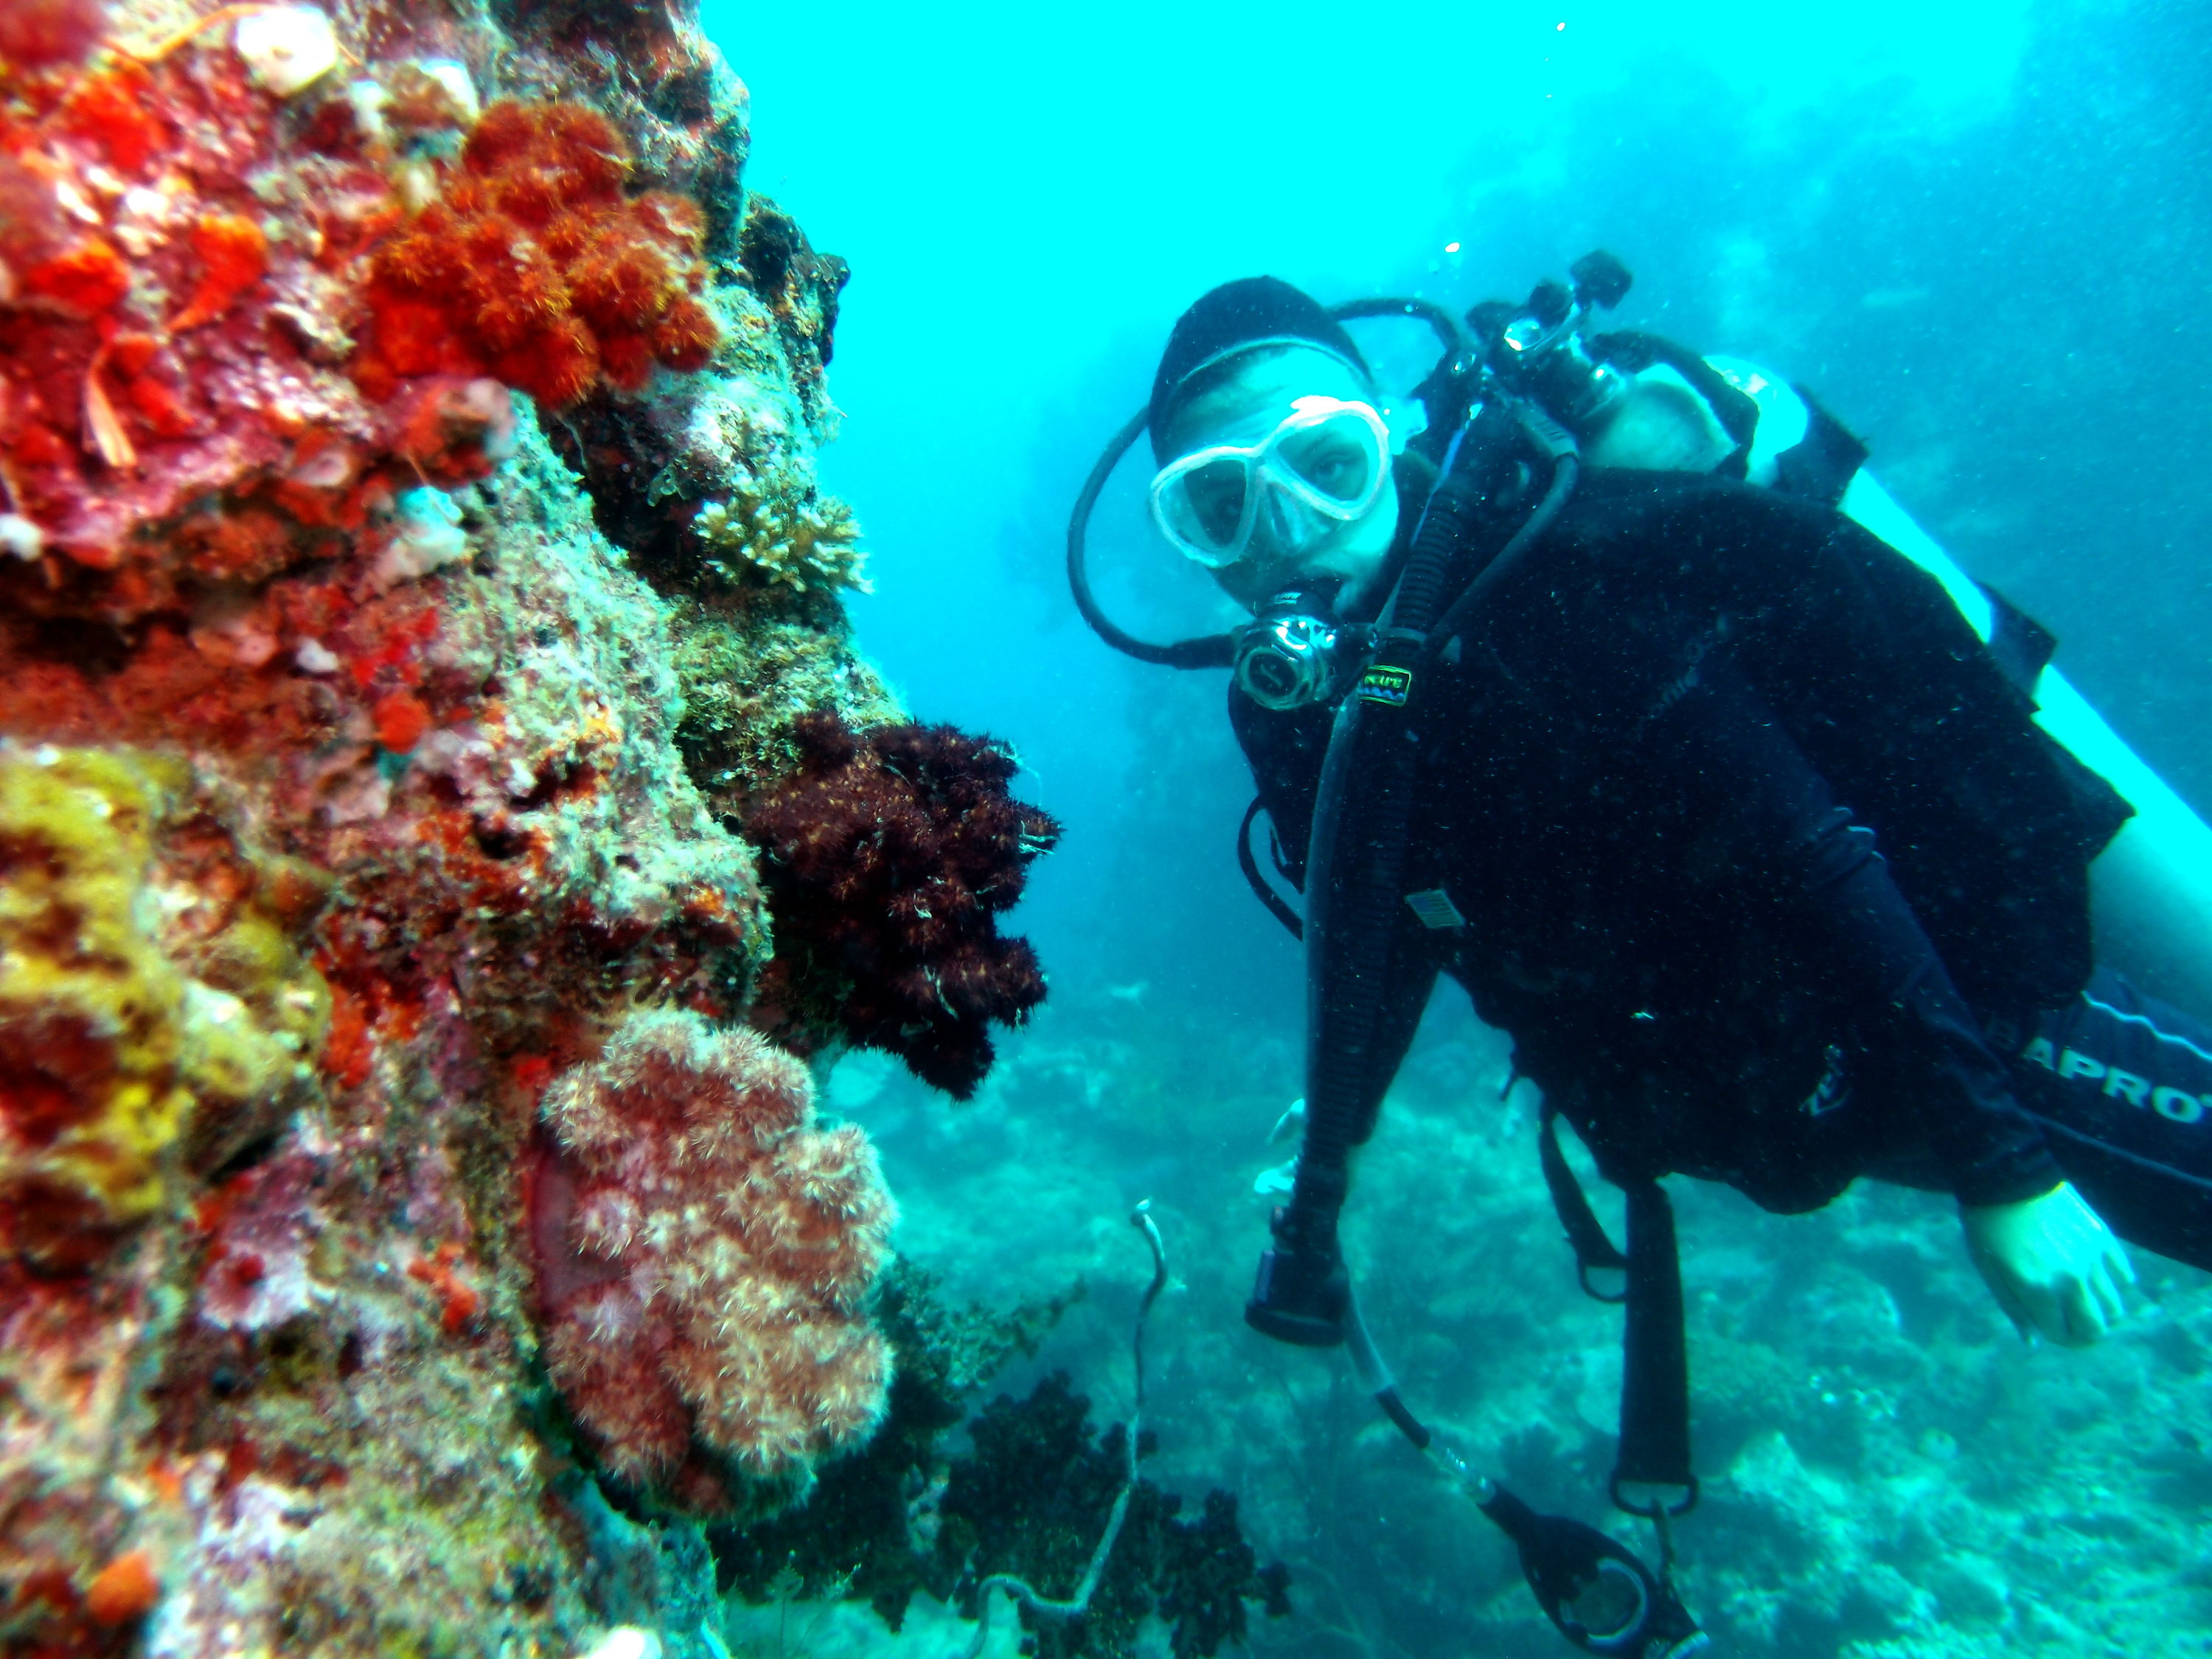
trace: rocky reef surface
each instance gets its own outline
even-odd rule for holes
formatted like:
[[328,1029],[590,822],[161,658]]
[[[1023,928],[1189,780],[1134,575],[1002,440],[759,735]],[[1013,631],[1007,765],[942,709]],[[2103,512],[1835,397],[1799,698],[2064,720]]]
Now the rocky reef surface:
[[[961,1091],[988,1069],[990,1025],[1021,1020],[1044,994],[1035,957],[996,927],[1054,826],[1012,798],[1012,757],[990,740],[912,724],[853,646],[838,594],[863,578],[854,515],[815,486],[814,453],[837,419],[823,384],[846,270],[744,182],[747,96],[681,0],[331,0],[324,4],[11,0],[0,12],[0,1650],[34,1655],[569,1654],[601,1641],[711,1654],[722,1644],[706,1525],[735,1546],[878,1429],[897,1364],[930,1374],[920,1337],[896,1356],[878,1308],[892,1205],[866,1135],[817,1117],[816,1077],[848,1046],[876,1046]],[[918,1469],[981,1376],[962,1374],[903,1440]]]

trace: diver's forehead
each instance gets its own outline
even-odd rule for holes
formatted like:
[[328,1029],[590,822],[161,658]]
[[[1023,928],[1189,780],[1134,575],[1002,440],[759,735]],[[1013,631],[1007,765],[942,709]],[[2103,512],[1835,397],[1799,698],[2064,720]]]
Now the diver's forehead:
[[1170,422],[1170,445],[1182,453],[1212,444],[1250,441],[1263,436],[1291,412],[1297,398],[1317,395],[1347,400],[1364,400],[1370,395],[1352,368],[1333,354],[1297,346],[1279,352],[1261,353],[1180,406]]

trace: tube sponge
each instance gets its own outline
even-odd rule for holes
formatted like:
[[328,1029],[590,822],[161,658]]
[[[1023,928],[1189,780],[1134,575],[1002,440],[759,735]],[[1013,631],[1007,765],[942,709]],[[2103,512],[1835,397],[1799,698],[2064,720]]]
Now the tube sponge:
[[670,1492],[696,1509],[718,1508],[728,1497],[720,1468],[769,1476],[802,1474],[817,1455],[864,1437],[883,1416],[890,1370],[889,1352],[863,1306],[883,1262],[894,1210],[867,1137],[857,1127],[817,1127],[806,1067],[748,1030],[725,1030],[688,1011],[633,1012],[598,1057],[556,1079],[541,1104],[556,1148],[534,1183],[533,1225],[549,1325],[547,1369],[606,1468],[633,1485]]
[[327,1022],[327,988],[295,949],[289,934],[321,898],[313,876],[287,861],[259,858],[243,847],[181,761],[125,750],[0,745],[0,1251],[54,1270],[88,1266],[124,1229],[165,1207],[179,1172],[211,1162],[274,1125],[274,1115],[307,1077]]

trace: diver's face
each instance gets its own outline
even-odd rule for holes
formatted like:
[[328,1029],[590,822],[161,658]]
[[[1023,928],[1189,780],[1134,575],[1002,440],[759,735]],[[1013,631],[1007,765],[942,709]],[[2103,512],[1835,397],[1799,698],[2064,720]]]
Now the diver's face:
[[[1178,459],[1212,447],[1258,445],[1298,410],[1300,400],[1317,398],[1371,406],[1375,393],[1348,365],[1322,350],[1291,347],[1255,353],[1232,373],[1179,406],[1164,434],[1167,452]],[[1212,572],[1223,588],[1249,610],[1302,580],[1329,575],[1343,579],[1340,600],[1354,604],[1384,567],[1397,527],[1397,497],[1385,478],[1365,511],[1350,520],[1308,516],[1299,534],[1282,520],[1259,516],[1243,556]],[[1324,493],[1345,498],[1358,495],[1374,463],[1371,452],[1321,430],[1287,455],[1304,477]],[[1233,521],[1238,503],[1226,497],[1231,488],[1241,497],[1243,487],[1200,473],[1188,479],[1191,508]]]

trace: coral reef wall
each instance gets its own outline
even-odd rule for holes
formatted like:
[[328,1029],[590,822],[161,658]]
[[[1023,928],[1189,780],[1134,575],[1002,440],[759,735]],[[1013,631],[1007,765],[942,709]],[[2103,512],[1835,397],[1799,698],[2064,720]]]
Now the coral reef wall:
[[771,204],[745,197],[746,95],[680,0],[330,0],[324,5],[13,0],[0,9],[0,1651],[568,1653],[642,1607],[658,1622],[704,1567],[605,1504],[732,1516],[770,1511],[881,1416],[889,1362],[866,1312],[890,1207],[860,1132],[816,1125],[807,1067],[747,1028],[776,931],[743,817],[797,769],[801,721],[865,732],[905,718],[851,644],[837,592],[862,579],[854,514],[815,489],[812,455],[836,419],[823,384],[844,271]]

